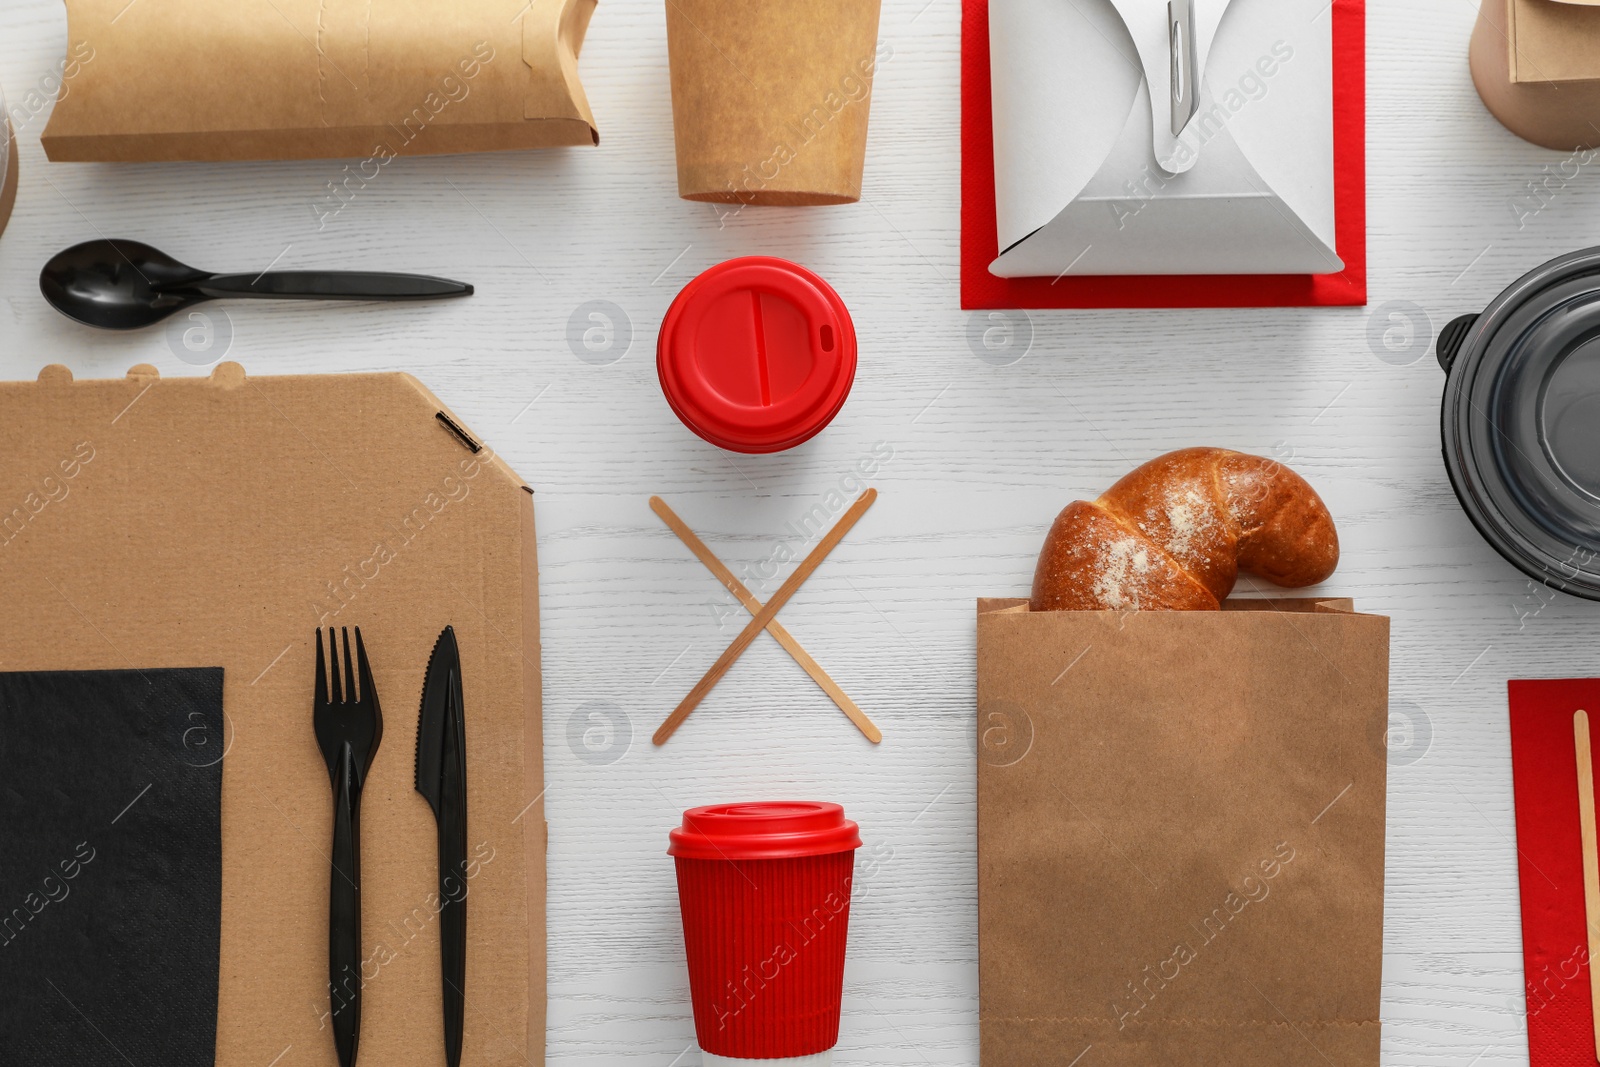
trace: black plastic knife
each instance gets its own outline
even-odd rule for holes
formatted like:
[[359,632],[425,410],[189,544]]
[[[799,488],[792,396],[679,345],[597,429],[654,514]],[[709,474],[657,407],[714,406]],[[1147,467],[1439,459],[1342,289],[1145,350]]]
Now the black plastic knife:
[[444,1031],[447,1067],[459,1067],[463,1044],[467,903],[467,804],[464,720],[459,652],[452,626],[447,626],[437,639],[428,665],[421,702],[416,754],[415,789],[431,804],[437,823]]

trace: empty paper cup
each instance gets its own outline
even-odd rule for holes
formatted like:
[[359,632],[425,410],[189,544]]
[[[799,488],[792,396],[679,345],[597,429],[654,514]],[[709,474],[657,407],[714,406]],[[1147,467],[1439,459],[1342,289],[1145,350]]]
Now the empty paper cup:
[[696,1032],[706,1067],[725,1067],[754,1059],[792,1067],[828,1067],[838,1037],[854,852],[861,844],[857,827],[836,803],[771,802],[708,806],[685,811],[681,826],[671,832],[669,852],[675,859]]
[[746,453],[771,453],[794,447],[819,433],[834,419],[850,392],[856,369],[856,335],[848,310],[830,284],[802,266],[774,257],[743,257],[708,269],[684,287],[667,311],[658,338],[657,367],[663,393],[680,420],[698,436],[725,449]]
[[[1517,136],[1544,147],[1577,153],[1591,151],[1600,141],[1600,57],[1595,56],[1593,43],[1600,34],[1600,13],[1589,0],[1546,3],[1541,0],[1483,0],[1469,44],[1470,75],[1483,102],[1492,115]],[[1557,168],[1569,167],[1565,160]]]
[[877,40],[880,0],[666,0],[666,15],[679,193],[688,200],[761,205],[807,205],[849,203],[860,198],[872,80],[878,63]]
[[0,234],[4,231],[13,209],[17,193],[19,169],[17,149],[3,94],[0,94],[0,158]]

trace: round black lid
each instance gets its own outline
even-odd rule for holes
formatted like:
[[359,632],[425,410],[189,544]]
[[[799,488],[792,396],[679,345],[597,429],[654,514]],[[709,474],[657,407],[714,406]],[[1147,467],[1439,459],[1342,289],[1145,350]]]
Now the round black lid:
[[1453,487],[1469,517],[1492,546],[1525,573],[1557,589],[1591,599],[1600,599],[1600,248],[1596,248],[1570,254],[1543,265],[1508,288],[1468,328],[1449,366],[1442,416],[1444,459]]

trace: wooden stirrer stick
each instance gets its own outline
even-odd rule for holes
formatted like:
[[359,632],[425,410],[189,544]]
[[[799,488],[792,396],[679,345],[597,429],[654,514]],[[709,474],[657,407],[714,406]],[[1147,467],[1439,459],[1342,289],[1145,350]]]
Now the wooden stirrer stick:
[[1596,961],[1600,961],[1600,864],[1598,855],[1594,795],[1594,780],[1588,716],[1585,710],[1579,709],[1573,717],[1579,801],[1579,814],[1582,848],[1584,894],[1588,949],[1591,971],[1591,999],[1596,1057],[1600,1060],[1600,981],[1595,980]]
[[[869,718],[786,629],[775,618],[766,626],[767,630],[872,743],[876,744],[882,741],[882,733]],[[651,508],[720,582],[755,616],[763,605],[749,590],[711,551],[659,495],[649,499]]]
[[736,638],[654,734],[653,741],[658,746],[666,742],[688,716],[703,700],[742,654],[865,513],[876,499],[876,490],[868,488],[846,512],[830,531],[812,550],[778,590],[754,616]]

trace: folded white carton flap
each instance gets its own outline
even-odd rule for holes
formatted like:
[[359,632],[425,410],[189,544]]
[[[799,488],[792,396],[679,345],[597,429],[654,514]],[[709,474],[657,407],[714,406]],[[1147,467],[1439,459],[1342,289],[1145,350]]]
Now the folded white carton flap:
[[[999,257],[989,268],[996,276],[1331,273],[1344,269],[1334,249],[1331,14],[1320,0],[1195,0],[1201,83],[1198,112],[1176,139],[1167,124],[1170,73],[1165,0],[991,0],[990,13]],[[1143,59],[1126,19],[1137,16],[1146,43]]]
[[[1177,174],[1190,169],[1199,158],[1195,137],[1185,138],[1186,150],[1180,150],[1180,138],[1172,132],[1169,121],[1172,87],[1177,61],[1173,53],[1178,50],[1166,13],[1170,10],[1169,0],[1112,0],[1127,33],[1135,44],[1147,91],[1147,101],[1152,113],[1153,151],[1158,165],[1166,174]],[[1212,44],[1230,0],[1196,0],[1193,4],[1195,45],[1198,56],[1197,66],[1203,77]],[[1192,130],[1192,123],[1184,132]]]

